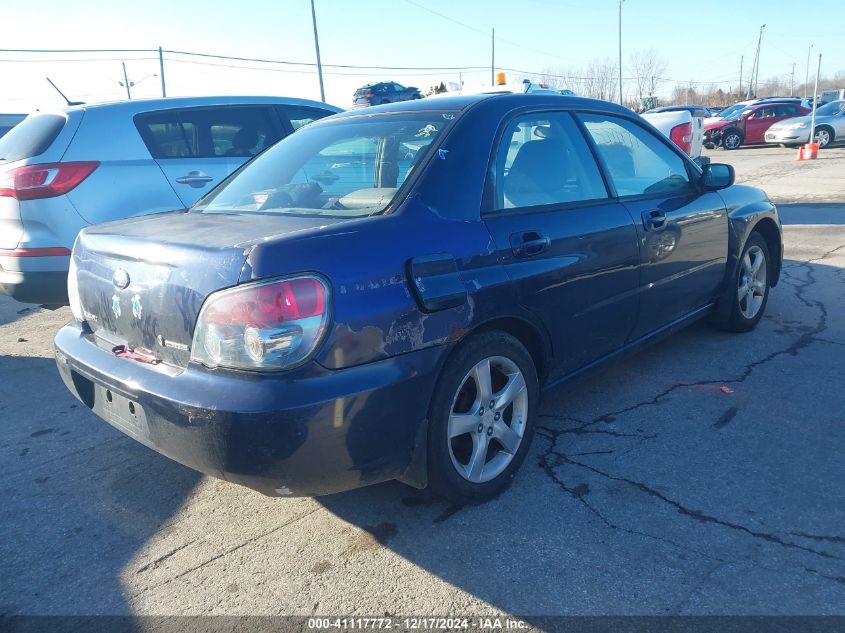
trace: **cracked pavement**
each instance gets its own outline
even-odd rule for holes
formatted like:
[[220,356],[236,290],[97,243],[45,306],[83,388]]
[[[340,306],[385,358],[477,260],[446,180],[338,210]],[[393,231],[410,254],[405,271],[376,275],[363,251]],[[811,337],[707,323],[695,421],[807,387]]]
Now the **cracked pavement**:
[[783,205],[787,256],[781,284],[772,292],[765,319],[753,334],[727,334],[700,323],[612,366],[546,394],[532,451],[510,490],[487,505],[460,509],[393,483],[319,499],[270,499],[227,483],[203,477],[131,441],[80,407],[60,383],[51,357],[51,336],[70,317],[67,308],[53,312],[0,299],[0,508],[0,613],[53,614],[480,614],[508,612],[526,617],[557,614],[845,614],[845,317],[845,205]]

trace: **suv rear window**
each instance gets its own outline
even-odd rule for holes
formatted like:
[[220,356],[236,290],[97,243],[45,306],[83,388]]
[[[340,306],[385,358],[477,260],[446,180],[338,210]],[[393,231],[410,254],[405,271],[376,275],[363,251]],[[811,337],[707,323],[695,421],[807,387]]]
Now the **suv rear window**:
[[41,154],[47,150],[62,130],[66,122],[67,118],[59,114],[36,114],[27,118],[12,129],[0,139],[0,162],[10,162],[33,157]]

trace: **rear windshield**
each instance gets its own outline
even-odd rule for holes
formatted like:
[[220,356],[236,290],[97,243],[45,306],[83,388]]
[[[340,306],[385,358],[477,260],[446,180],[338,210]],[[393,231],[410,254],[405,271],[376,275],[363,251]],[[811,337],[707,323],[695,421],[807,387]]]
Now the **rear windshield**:
[[192,209],[198,213],[240,213],[358,217],[380,213],[392,202],[401,186],[421,163],[456,115],[444,111],[341,118],[307,126],[281,141],[234,174]]
[[66,118],[58,114],[36,114],[27,118],[12,129],[0,139],[0,162],[10,162],[37,156],[46,151],[56,138],[63,128],[66,122]]

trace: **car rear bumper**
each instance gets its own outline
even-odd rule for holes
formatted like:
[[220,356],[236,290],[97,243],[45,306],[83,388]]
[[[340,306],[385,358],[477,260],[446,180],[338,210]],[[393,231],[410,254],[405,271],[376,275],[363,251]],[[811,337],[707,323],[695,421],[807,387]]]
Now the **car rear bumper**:
[[424,430],[429,402],[445,347],[431,348],[343,370],[327,370],[313,361],[296,370],[274,374],[210,370],[192,365],[184,370],[155,367],[120,358],[98,345],[85,326],[74,322],[61,329],[55,339],[57,364],[64,383],[79,400],[114,427],[160,453],[201,472],[275,496],[318,496],[397,478],[421,485],[425,483],[403,476],[407,472]]
[[66,305],[68,300],[67,293],[67,272],[69,265],[69,256],[31,257],[18,257],[7,255],[0,248],[0,292],[22,302],[52,305]]

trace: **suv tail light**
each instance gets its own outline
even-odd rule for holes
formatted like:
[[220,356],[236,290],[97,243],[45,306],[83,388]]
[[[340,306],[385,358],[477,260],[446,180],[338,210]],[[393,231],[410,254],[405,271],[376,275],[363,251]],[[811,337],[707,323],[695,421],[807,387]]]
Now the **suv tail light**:
[[329,311],[329,296],[327,284],[317,276],[301,276],[282,280],[244,285],[212,293],[206,300],[199,314],[192,344],[192,360],[210,367],[225,367],[238,369],[267,370],[287,369],[301,363],[313,353],[326,330]]
[[0,197],[10,197],[15,198],[19,201],[55,197],[66,193],[76,187],[98,167],[99,162],[95,161],[55,163],[31,165],[0,171]]
[[691,150],[692,136],[692,127],[691,123],[683,123],[672,128],[670,132],[670,139],[687,154],[689,154]]

